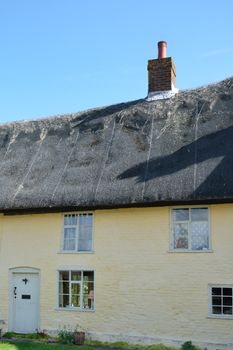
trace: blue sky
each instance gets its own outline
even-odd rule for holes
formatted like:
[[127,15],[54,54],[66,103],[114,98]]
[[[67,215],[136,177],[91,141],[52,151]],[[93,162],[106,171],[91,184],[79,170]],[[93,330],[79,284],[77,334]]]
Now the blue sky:
[[233,0],[227,0],[189,0],[164,1],[150,0],[0,0],[0,122],[44,117],[59,114],[80,111],[89,108],[113,104],[145,97],[147,93],[147,59],[157,58],[157,41],[166,40],[168,44],[168,55],[174,58],[177,68],[177,88],[186,89],[218,81],[233,75]]

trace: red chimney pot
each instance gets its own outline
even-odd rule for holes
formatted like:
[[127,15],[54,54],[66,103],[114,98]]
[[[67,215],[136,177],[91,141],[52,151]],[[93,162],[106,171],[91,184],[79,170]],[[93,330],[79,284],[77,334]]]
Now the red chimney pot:
[[167,42],[165,41],[159,41],[158,44],[158,59],[162,59],[167,57],[166,53],[167,47]]

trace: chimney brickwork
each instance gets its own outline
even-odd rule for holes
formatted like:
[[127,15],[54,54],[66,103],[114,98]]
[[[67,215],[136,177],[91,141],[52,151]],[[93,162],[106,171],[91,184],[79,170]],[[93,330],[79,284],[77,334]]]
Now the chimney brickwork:
[[147,70],[148,68],[148,93],[160,92],[165,91],[169,91],[175,89],[176,85],[176,68],[174,63],[171,57],[166,57],[166,42],[163,41],[158,43],[159,52],[158,53],[158,57],[162,57],[161,58],[149,60]]
[[171,57],[166,57],[168,58],[149,60],[148,63],[148,92],[155,92],[172,90],[176,85],[176,68],[174,63]]

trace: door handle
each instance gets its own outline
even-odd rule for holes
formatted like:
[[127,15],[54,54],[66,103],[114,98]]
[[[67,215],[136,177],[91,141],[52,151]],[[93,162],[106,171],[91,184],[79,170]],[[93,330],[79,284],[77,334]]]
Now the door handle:
[[16,300],[17,294],[17,287],[14,287],[14,297]]

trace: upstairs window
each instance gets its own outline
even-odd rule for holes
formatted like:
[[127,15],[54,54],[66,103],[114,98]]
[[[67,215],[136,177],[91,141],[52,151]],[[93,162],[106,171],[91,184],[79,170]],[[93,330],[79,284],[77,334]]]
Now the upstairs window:
[[171,245],[173,250],[190,251],[204,251],[209,249],[209,217],[208,208],[179,208],[175,209],[172,209],[172,241]]
[[82,214],[68,214],[64,215],[64,221],[63,244],[63,251],[74,252],[83,252],[92,251],[92,247],[93,225],[93,215],[90,213],[84,213]]

